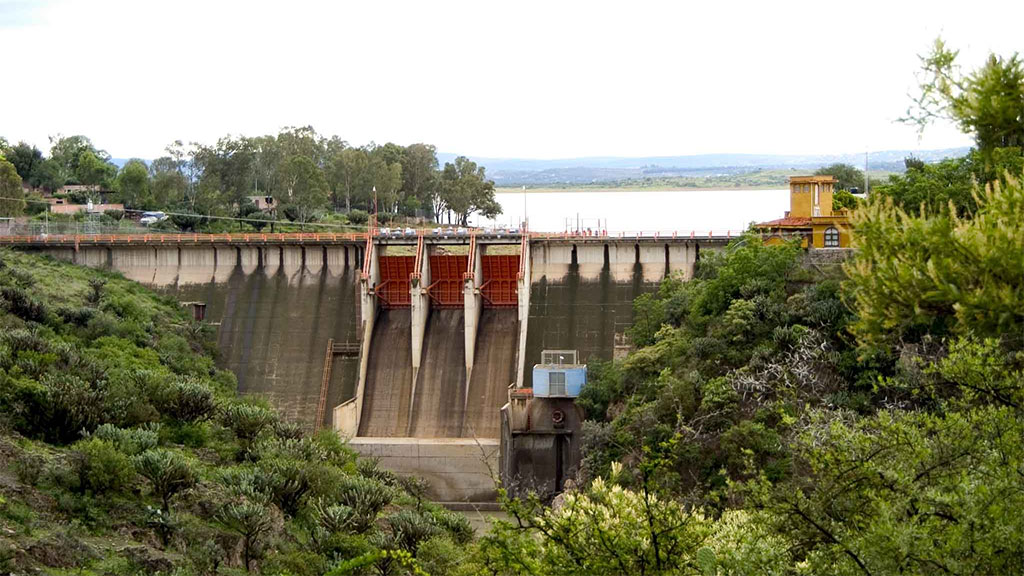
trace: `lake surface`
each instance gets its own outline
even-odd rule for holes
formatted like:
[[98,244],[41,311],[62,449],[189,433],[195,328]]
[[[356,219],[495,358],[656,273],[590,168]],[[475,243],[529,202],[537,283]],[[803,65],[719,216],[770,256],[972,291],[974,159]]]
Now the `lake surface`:
[[559,232],[577,229],[577,220],[581,229],[606,227],[611,235],[621,232],[670,232],[706,234],[743,231],[751,223],[781,218],[789,207],[789,190],[674,190],[654,191],[617,189],[564,192],[500,192],[496,196],[504,211],[494,220],[476,217],[470,222],[484,227],[494,224],[517,225],[523,217],[524,209],[532,231]]

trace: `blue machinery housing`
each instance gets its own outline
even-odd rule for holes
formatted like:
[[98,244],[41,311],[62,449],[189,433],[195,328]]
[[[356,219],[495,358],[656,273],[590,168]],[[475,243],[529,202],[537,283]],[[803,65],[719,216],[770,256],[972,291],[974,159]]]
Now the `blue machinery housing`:
[[536,364],[533,369],[533,397],[552,398],[577,398],[586,382],[587,369],[585,365],[546,365]]

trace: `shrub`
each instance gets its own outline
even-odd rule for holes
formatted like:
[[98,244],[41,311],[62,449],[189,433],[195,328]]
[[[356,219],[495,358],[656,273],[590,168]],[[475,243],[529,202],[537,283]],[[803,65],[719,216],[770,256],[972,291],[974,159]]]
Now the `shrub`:
[[347,217],[349,223],[356,225],[363,225],[367,223],[369,217],[368,213],[362,210],[355,209],[348,212]]
[[74,307],[62,306],[55,310],[58,316],[66,323],[81,327],[87,326],[89,322],[96,314],[96,309],[88,307]]
[[472,541],[474,534],[473,528],[468,519],[465,515],[447,510],[439,507],[433,511],[433,519],[437,526],[445,530],[456,543],[463,545],[468,544]]
[[286,516],[293,516],[297,513],[303,499],[310,489],[309,469],[311,465],[306,462],[285,458],[274,458],[259,461],[255,470],[255,483],[258,490],[269,495],[271,499]]
[[316,527],[323,531],[327,535],[332,535],[348,529],[353,519],[353,509],[347,506],[340,504],[327,505],[321,498],[311,504],[311,515]]
[[105,386],[95,386],[72,374],[47,374],[41,379],[45,390],[45,404],[41,408],[45,410],[42,415],[45,421],[43,435],[61,442],[67,442],[79,436],[83,431],[89,432],[104,421],[117,419],[119,415],[109,410],[106,402],[108,394]]
[[287,439],[299,439],[303,437],[304,433],[304,429],[302,425],[297,422],[278,420],[274,425],[274,433],[277,437]]
[[342,476],[336,488],[337,502],[352,509],[354,515],[352,521],[353,530],[357,533],[366,532],[375,522],[379,513],[392,502],[395,496],[394,490],[374,480],[358,476]]
[[170,511],[170,500],[177,494],[192,487],[196,481],[195,474],[192,466],[186,458],[177,452],[163,449],[150,449],[134,458],[134,464],[138,473],[147,479],[152,486],[154,494],[160,498],[165,511]]
[[220,508],[215,515],[215,519],[227,529],[240,535],[243,541],[243,560],[246,571],[250,570],[252,560],[258,558],[261,551],[261,545],[265,536],[274,529],[274,520],[271,508],[257,498],[243,497],[231,501]]
[[396,544],[403,549],[415,556],[420,543],[440,533],[439,529],[431,517],[421,514],[413,510],[403,509],[387,517],[387,521]]
[[43,456],[26,451],[21,453],[14,461],[11,466],[19,481],[28,485],[36,485],[45,467],[46,462]]
[[74,492],[89,493],[96,495],[121,492],[131,484],[134,474],[134,469],[131,459],[117,450],[112,443],[97,438],[92,438],[75,443],[71,455],[71,469],[74,475],[75,485],[69,486]]
[[243,450],[247,453],[253,442],[262,432],[272,426],[276,419],[275,413],[266,408],[251,404],[237,403],[228,406],[224,411],[222,421],[225,427],[231,430],[241,442]]
[[128,455],[136,455],[156,447],[159,443],[159,424],[154,424],[143,428],[127,429],[121,428],[109,423],[98,426],[91,436],[113,444],[120,451]]
[[89,283],[90,291],[87,296],[87,301],[94,305],[98,304],[101,300],[103,295],[106,282],[105,278],[99,277],[90,278]]
[[172,383],[162,396],[157,403],[158,410],[164,415],[181,422],[191,423],[205,420],[211,417],[217,409],[216,399],[212,389],[202,381],[194,378],[187,377]]
[[4,286],[0,288],[0,302],[13,314],[25,320],[37,322],[44,322],[46,318],[47,310],[44,304],[29,294],[28,290],[17,286]]

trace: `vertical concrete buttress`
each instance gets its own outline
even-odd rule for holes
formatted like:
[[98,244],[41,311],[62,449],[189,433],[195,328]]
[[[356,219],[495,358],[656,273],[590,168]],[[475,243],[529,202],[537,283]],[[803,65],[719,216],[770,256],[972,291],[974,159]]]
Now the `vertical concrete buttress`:
[[358,379],[355,395],[352,401],[355,409],[353,418],[347,418],[343,421],[334,423],[342,435],[350,438],[356,436],[360,424],[372,335],[377,312],[378,303],[374,289],[380,280],[380,274],[378,252],[373,245],[363,257],[369,260],[365,264],[366,274],[360,276],[359,284],[361,332],[361,340]]
[[673,244],[669,246],[669,256],[670,272],[674,274],[681,271],[683,280],[689,280],[693,278],[695,261],[694,256],[695,252],[689,242],[681,244]]
[[[419,257],[418,268],[415,272],[419,273],[419,279],[414,273],[410,279],[410,295],[412,371],[412,380],[410,396],[410,406],[415,406],[417,378],[421,364],[425,333],[430,310],[430,300],[427,289],[431,283],[431,276],[429,252],[429,247],[423,245],[423,237],[420,237],[417,253]],[[410,410],[407,426],[411,426],[412,410]]]
[[518,279],[518,306],[519,340],[516,356],[517,369],[516,374],[516,388],[521,388],[524,381],[529,312],[530,308],[530,296],[532,280],[531,244],[528,240],[523,245],[521,257],[523,274]]
[[482,247],[474,242],[472,245],[474,253],[470,254],[469,264],[472,268],[467,271],[467,275],[464,279],[464,316],[465,328],[464,332],[465,342],[465,365],[467,385],[465,389],[464,407],[468,400],[469,388],[468,384],[471,380],[474,362],[476,338],[483,306],[483,300],[480,290],[483,280],[483,267],[482,263],[483,251]]

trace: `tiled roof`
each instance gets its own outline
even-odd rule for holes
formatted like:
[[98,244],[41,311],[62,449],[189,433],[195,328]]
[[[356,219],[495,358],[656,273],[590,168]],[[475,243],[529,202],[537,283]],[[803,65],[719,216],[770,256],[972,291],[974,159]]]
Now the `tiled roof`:
[[810,226],[812,222],[812,219],[808,217],[787,217],[757,224],[758,227],[781,227]]

